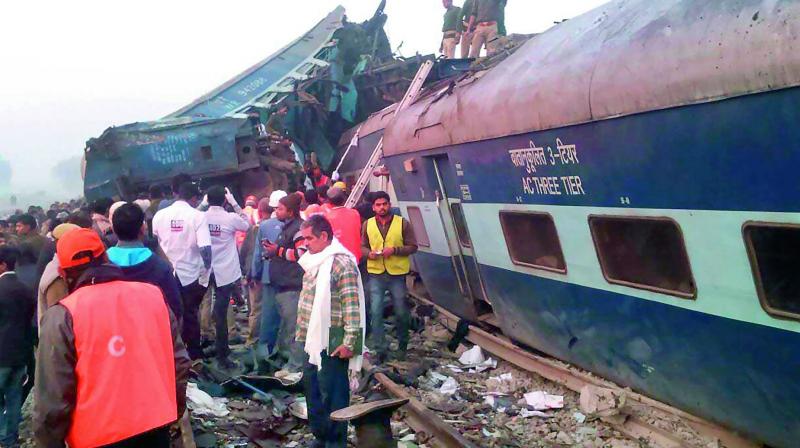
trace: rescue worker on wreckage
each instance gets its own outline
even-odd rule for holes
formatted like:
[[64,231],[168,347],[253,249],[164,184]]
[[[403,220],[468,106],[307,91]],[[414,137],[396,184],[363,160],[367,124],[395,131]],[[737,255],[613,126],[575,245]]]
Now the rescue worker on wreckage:
[[36,396],[32,421],[34,435],[38,448],[63,448],[67,442],[71,448],[106,446],[115,447],[170,447],[169,427],[185,410],[186,384],[190,362],[179,333],[177,323],[158,287],[148,284],[123,281],[121,269],[110,264],[100,237],[90,229],[77,229],[67,233],[58,241],[57,251],[61,272],[71,293],[58,304],[48,309],[42,321],[35,389]]
[[461,10],[461,17],[462,27],[460,56],[463,60],[469,57],[472,40],[474,36],[474,20],[471,20],[475,0],[465,0]]
[[469,28],[474,31],[470,54],[470,58],[478,58],[483,47],[486,47],[487,56],[492,56],[497,53],[500,45],[499,36],[501,30],[505,34],[504,15],[507,0],[475,0],[471,15],[470,24]]
[[462,12],[461,8],[453,5],[453,0],[443,0],[443,5],[446,10],[444,17],[444,21],[442,30],[443,36],[442,42],[440,48],[440,52],[448,59],[454,59],[456,48],[460,40],[462,27],[461,22]]

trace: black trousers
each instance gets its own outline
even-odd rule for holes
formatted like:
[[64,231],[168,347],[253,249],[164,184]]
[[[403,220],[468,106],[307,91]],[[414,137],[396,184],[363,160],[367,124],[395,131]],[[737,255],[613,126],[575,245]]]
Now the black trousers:
[[328,448],[346,448],[348,422],[335,422],[330,419],[330,413],[348,407],[350,403],[350,391],[348,373],[349,360],[329,357],[326,352],[322,352],[321,369],[307,362],[304,368],[303,380],[308,409],[309,424],[318,446],[324,446]]
[[199,284],[199,280],[185,286],[181,285],[180,290],[184,313],[183,316],[183,322],[181,334],[189,355],[193,359],[197,359],[202,358],[201,339],[199,309],[207,288]]
[[238,281],[226,285],[220,286],[216,286],[216,280],[214,280],[214,294],[213,313],[216,337],[215,341],[216,355],[218,359],[227,358],[230,353],[227,317],[227,313],[230,301],[234,295],[236,286]]
[[132,437],[109,445],[105,445],[105,448],[170,448],[171,443],[169,427],[162,427]]

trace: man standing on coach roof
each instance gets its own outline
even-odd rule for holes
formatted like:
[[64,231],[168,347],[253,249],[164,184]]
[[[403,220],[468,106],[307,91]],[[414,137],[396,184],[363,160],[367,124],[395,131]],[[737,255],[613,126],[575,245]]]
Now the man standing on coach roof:
[[157,212],[153,219],[153,233],[158,239],[160,246],[172,265],[181,287],[181,295],[183,307],[183,321],[182,336],[192,359],[202,358],[202,351],[200,341],[200,331],[199,308],[207,289],[208,281],[200,278],[204,272],[210,270],[212,261],[211,241],[205,213],[194,209],[200,194],[198,187],[190,182],[184,182],[179,189],[179,198],[171,205]]
[[475,0],[465,0],[461,10],[462,33],[461,38],[461,58],[464,59],[468,58],[470,54],[470,50],[473,37],[474,27],[475,24],[472,18],[472,12]]
[[388,347],[386,342],[383,317],[385,292],[389,291],[393,299],[398,345],[397,359],[404,359],[409,339],[409,313],[407,301],[406,277],[410,270],[410,255],[416,253],[418,246],[410,223],[404,217],[392,215],[390,197],[386,192],[380,191],[372,194],[371,199],[376,216],[366,221],[362,229],[362,252],[368,258],[367,269],[369,277],[370,311],[370,325],[372,337],[372,347],[376,352],[379,362],[386,360]]
[[301,231],[308,251],[298,262],[304,268],[303,287],[299,300],[296,339],[303,344],[308,357],[303,377],[308,409],[309,422],[316,440],[315,446],[331,448],[345,448],[347,444],[347,422],[331,422],[330,413],[349,406],[350,398],[348,371],[361,372],[365,327],[365,302],[362,283],[355,256],[334,237],[331,225],[325,217],[315,214],[302,224]]
[[487,56],[492,56],[497,52],[498,22],[504,18],[504,11],[507,0],[475,0],[475,4],[472,13],[476,25],[471,47],[470,58],[478,58],[484,44],[487,50]]
[[[213,312],[216,336],[215,341],[216,355],[219,366],[226,370],[236,366],[228,358],[229,354],[227,313],[230,300],[235,293],[235,289],[241,280],[242,274],[235,236],[239,232],[246,232],[250,227],[249,217],[245,215],[230,191],[220,186],[213,186],[208,191],[207,195],[209,206],[206,216],[212,245],[213,258],[212,263],[212,273],[214,285],[214,297]],[[223,207],[226,202],[232,206],[236,213],[229,213]]]
[[448,59],[454,59],[456,48],[460,39],[462,27],[461,20],[462,13],[461,8],[453,5],[453,0],[443,0],[443,5],[446,10],[444,17],[444,21],[442,30],[443,36],[440,52]]
[[185,409],[186,384],[190,362],[178,332],[177,324],[159,288],[149,284],[124,281],[121,269],[109,263],[100,237],[91,229],[77,229],[67,233],[57,242],[57,253],[61,271],[71,294],[45,312],[41,329],[32,424],[37,446],[45,448],[63,448],[66,442],[71,448],[110,447],[141,447],[168,448],[170,444],[169,425],[175,422]]

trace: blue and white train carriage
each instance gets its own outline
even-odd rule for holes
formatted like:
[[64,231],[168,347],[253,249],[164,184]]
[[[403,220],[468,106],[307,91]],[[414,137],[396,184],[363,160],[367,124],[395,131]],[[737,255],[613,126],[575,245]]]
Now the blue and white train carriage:
[[736,429],[773,446],[800,447],[800,139],[800,0],[618,0],[557,26],[535,38],[495,68],[460,81],[454,87],[423,98],[402,113],[385,130],[385,157],[402,210],[413,222],[422,247],[415,260],[425,283],[436,301],[464,318],[476,319],[491,308],[507,336],[668,403]]

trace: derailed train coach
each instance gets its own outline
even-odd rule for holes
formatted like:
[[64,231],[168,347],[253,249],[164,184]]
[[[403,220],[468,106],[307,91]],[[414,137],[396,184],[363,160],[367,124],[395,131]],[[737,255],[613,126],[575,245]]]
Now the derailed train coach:
[[452,87],[424,97],[399,114],[384,130],[384,156],[400,206],[416,230],[421,248],[414,261],[434,300],[465,319],[482,319],[491,312],[506,336],[677,407],[715,421],[775,447],[793,447],[800,441],[800,351],[800,184],[796,179],[800,164],[800,1],[617,0],[540,34],[494,68],[460,79]]
[[342,6],[337,7],[307,32],[283,48],[188,105],[161,119],[108,128],[102,135],[87,142],[84,157],[84,191],[87,198],[112,197],[133,198],[153,185],[166,184],[177,174],[188,174],[204,183],[223,183],[242,195],[267,196],[273,189],[302,188],[302,167],[312,159],[326,170],[332,161],[339,135],[346,128],[399,99],[409,83],[408,78],[427,56],[405,59],[395,59],[383,27],[387,19],[384,0],[379,2],[373,16],[362,23],[349,22]]

